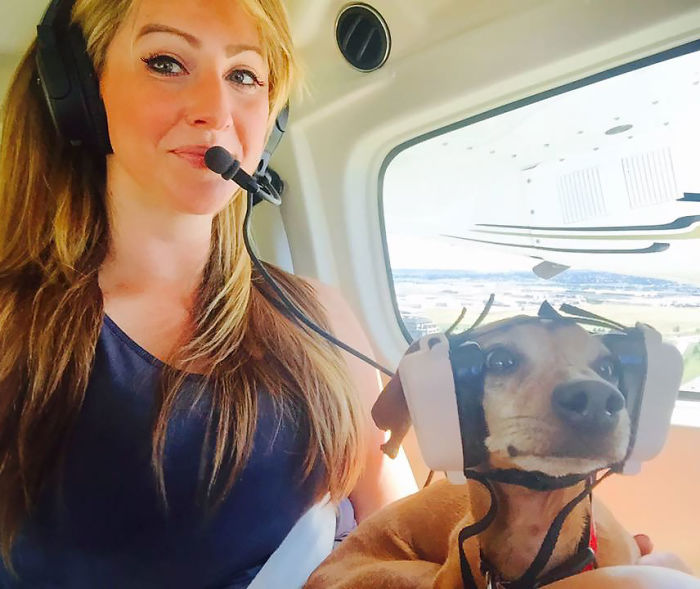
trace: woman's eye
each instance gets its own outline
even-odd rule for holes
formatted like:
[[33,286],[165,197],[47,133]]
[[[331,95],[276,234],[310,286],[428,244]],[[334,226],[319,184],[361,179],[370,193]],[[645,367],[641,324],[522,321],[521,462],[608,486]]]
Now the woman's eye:
[[146,65],[148,69],[156,73],[169,76],[182,74],[185,71],[183,66],[175,59],[171,57],[163,55],[157,55],[141,59]]
[[596,372],[602,377],[606,380],[611,381],[616,381],[618,376],[618,372],[616,364],[612,359],[606,358],[599,362],[596,368]]
[[518,359],[514,353],[505,348],[496,348],[488,353],[486,359],[486,369],[495,373],[507,373],[516,369],[518,365]]
[[229,79],[235,83],[242,86],[263,86],[259,80],[255,74],[248,70],[235,70],[229,75]]

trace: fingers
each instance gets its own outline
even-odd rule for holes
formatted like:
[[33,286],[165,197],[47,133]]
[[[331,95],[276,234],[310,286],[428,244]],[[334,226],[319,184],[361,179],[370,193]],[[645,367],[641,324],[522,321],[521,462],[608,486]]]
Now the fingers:
[[674,553],[666,552],[653,552],[654,547],[650,538],[645,534],[638,534],[633,537],[638,545],[641,555],[641,557],[636,564],[656,566],[674,569],[688,574],[692,574],[692,572],[686,563]]
[[641,555],[644,556],[651,553],[653,550],[653,544],[650,538],[645,534],[638,534],[634,536],[634,538],[638,545]]

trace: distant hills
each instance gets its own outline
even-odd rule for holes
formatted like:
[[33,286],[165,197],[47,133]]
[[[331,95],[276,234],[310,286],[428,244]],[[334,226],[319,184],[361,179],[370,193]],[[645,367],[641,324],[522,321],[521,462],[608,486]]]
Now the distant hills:
[[691,284],[662,279],[615,273],[574,270],[568,270],[551,279],[545,280],[538,277],[531,272],[496,272],[492,273],[461,270],[448,270],[438,269],[434,270],[418,269],[397,269],[393,271],[394,282],[460,280],[499,282],[516,282],[524,284],[535,284],[540,286],[553,285],[558,285],[563,287],[588,285],[592,286],[618,288],[661,291],[668,290],[686,294],[700,294],[700,286]]

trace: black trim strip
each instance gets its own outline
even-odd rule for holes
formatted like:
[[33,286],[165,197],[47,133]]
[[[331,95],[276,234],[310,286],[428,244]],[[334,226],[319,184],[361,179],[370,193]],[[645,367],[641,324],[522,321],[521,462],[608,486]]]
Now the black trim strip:
[[601,254],[639,254],[656,253],[668,250],[671,244],[662,242],[655,242],[646,248],[628,249],[587,249],[565,248],[554,248],[522,244],[516,244],[504,242],[490,241],[456,236],[452,235],[442,234],[443,236],[467,241],[485,244],[548,251],[572,253]]
[[621,232],[654,231],[664,231],[682,229],[687,228],[700,221],[700,215],[693,215],[681,217],[672,222],[663,224],[651,225],[623,226],[574,227],[540,226],[509,225],[491,224],[484,224],[480,223],[474,225],[480,227],[489,227],[505,229],[519,229],[537,231],[587,232],[609,232],[616,231]]
[[685,192],[683,198],[678,199],[678,201],[699,202],[700,202],[700,193],[689,193]]

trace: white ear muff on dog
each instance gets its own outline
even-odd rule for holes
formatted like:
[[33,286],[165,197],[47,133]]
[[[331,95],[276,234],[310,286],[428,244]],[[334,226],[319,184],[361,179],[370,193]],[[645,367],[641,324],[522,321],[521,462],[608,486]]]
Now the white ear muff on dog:
[[628,393],[627,405],[632,421],[632,439],[622,471],[625,474],[636,474],[641,470],[641,462],[654,458],[664,446],[670,426],[671,418],[683,374],[683,359],[679,351],[672,345],[663,341],[660,333],[648,325],[637,323],[636,327],[625,334],[611,334],[603,337],[605,343],[618,357],[625,377],[625,371],[634,371],[634,365],[640,365],[642,375],[631,377],[637,381],[636,390]]
[[464,467],[462,447],[462,438],[454,379],[450,361],[449,342],[446,336],[441,334],[432,334],[418,340],[418,349],[405,355],[400,362],[398,370],[404,394],[424,462],[431,470],[442,471],[456,471],[461,474]]

